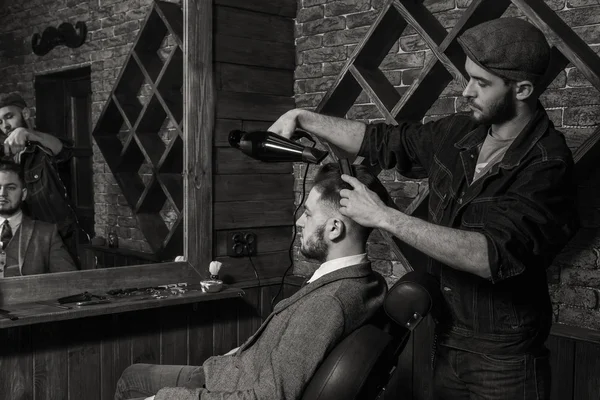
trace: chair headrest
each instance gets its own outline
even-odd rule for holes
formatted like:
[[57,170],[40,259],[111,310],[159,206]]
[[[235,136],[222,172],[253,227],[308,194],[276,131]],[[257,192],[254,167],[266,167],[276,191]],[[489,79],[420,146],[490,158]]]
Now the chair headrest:
[[398,324],[412,331],[416,326],[427,314],[432,313],[433,318],[436,318],[436,311],[441,301],[441,294],[438,281],[433,275],[423,272],[411,271],[406,274],[397,281],[388,292],[384,301],[383,307],[387,315]]

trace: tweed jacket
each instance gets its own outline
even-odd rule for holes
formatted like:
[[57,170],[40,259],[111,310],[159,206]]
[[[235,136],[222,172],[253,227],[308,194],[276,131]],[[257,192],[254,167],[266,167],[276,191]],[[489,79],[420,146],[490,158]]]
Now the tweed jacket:
[[211,400],[216,399],[243,400],[298,399],[323,359],[341,340],[367,321],[381,306],[387,290],[385,280],[378,274],[372,271],[370,263],[363,263],[341,269],[328,274],[303,287],[292,296],[279,302],[255,334],[246,341],[234,355],[210,357],[203,365],[206,382],[203,389],[169,388],[163,389],[157,393],[155,400]]
[[67,251],[58,233],[56,225],[38,220],[33,220],[25,215],[23,215],[22,222],[13,239],[18,239],[18,271],[11,271],[16,267],[10,267],[5,272],[6,276],[32,275],[53,272],[60,272],[73,271],[77,269],[71,257]]

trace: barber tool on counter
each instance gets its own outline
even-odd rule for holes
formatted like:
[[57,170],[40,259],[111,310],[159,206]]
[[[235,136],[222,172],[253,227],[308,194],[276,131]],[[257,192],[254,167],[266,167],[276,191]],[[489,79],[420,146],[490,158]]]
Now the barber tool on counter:
[[222,263],[218,261],[213,261],[209,264],[210,280],[204,280],[200,282],[203,292],[209,292],[209,293],[221,291],[223,286],[223,281],[218,279],[219,271],[222,265]]

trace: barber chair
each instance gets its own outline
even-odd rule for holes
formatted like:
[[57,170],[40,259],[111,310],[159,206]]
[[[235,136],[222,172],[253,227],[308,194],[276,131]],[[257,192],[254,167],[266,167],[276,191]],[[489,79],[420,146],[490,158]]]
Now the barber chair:
[[396,282],[385,297],[382,312],[367,324],[354,331],[334,348],[319,367],[304,392],[301,400],[367,400],[382,399],[387,385],[395,369],[400,354],[406,345],[411,333],[423,318],[430,314],[435,318],[441,299],[438,281],[430,274],[413,271],[406,274]]

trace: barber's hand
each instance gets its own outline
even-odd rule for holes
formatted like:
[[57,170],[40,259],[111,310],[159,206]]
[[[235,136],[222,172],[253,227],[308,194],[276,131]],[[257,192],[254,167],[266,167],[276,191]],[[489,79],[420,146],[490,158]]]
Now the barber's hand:
[[4,155],[17,154],[24,150],[28,141],[34,139],[35,134],[31,131],[26,128],[20,127],[13,130],[8,137],[4,141]]
[[284,137],[290,139],[297,127],[297,115],[296,110],[290,110],[278,118],[279,119],[267,130],[276,134]]
[[353,186],[353,190],[343,189],[340,192],[341,199],[340,204],[341,205],[340,212],[343,215],[350,218],[362,226],[373,228],[378,227],[380,222],[386,218],[388,208],[381,200],[378,195],[369,189],[356,178],[344,174],[341,179]]
[[144,400],[154,400],[155,396],[150,396],[152,397],[148,397]]

